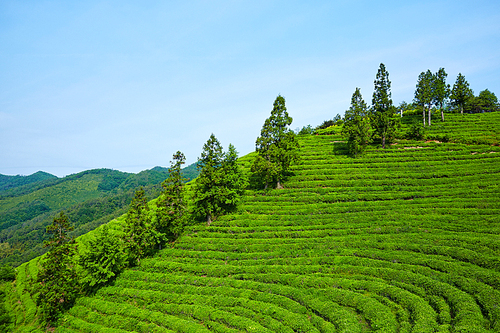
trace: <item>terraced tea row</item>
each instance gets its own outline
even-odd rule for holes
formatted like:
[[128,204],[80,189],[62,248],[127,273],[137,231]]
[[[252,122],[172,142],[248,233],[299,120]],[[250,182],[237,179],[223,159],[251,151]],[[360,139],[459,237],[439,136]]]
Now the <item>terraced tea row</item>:
[[[402,149],[407,143],[401,143],[383,151],[372,148],[363,158],[353,159],[336,153],[331,137],[325,136],[301,137],[301,164],[295,167],[283,191],[248,191],[236,213],[221,218],[208,226],[194,226],[169,249],[162,250],[153,258],[143,260],[139,266],[122,274],[113,286],[103,288],[94,296],[80,299],[64,320],[59,331],[78,332],[108,331],[175,332],[368,332],[500,332],[500,201],[500,151],[497,147],[442,143],[417,143],[422,148]],[[249,169],[252,159],[251,154],[239,160],[243,167]]]

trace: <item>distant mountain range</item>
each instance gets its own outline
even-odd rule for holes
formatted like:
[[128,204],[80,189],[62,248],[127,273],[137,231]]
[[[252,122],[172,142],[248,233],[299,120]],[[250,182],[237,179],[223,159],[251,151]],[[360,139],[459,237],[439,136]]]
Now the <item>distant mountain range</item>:
[[[161,190],[161,184],[168,176],[168,169],[163,167],[156,167],[136,174],[107,169],[97,169],[85,171],[60,178],[45,172],[40,171],[28,176],[12,176],[0,175],[0,265],[7,264],[17,266],[45,252],[43,241],[47,239],[45,231],[46,226],[50,224],[56,214],[63,210],[75,227],[72,235],[77,236],[85,233],[106,222],[126,212],[136,190],[142,186],[150,199],[157,197]],[[198,174],[195,163],[183,169],[184,176],[189,180],[196,178]]]

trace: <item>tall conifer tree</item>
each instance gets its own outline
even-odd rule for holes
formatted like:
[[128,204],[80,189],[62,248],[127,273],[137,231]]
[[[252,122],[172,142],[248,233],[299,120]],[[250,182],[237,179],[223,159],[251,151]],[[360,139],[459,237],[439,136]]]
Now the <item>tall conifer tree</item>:
[[450,94],[450,85],[446,83],[447,74],[444,68],[440,68],[434,75],[433,86],[433,95],[434,99],[433,102],[439,107],[441,114],[441,119],[444,123],[444,105]]
[[236,163],[237,157],[236,149],[230,143],[228,152],[224,153],[220,144],[214,134],[211,134],[210,138],[204,146],[201,156],[198,160],[197,166],[200,170],[200,174],[196,180],[195,187],[195,213],[205,219],[209,225],[219,216],[232,210],[235,208],[246,185],[246,180]]
[[80,290],[77,274],[73,260],[77,247],[76,242],[68,234],[73,228],[64,212],[61,212],[46,229],[47,234],[48,233],[53,235],[44,245],[51,248],[42,262],[42,267],[37,276],[37,288],[38,294],[36,301],[44,320],[48,325],[52,325],[58,318],[62,311],[69,308],[75,300]]
[[186,179],[182,177],[181,171],[183,163],[185,165],[185,157],[183,153],[178,150],[173,156],[173,160],[169,169],[169,177],[162,183],[163,191],[157,202],[156,220],[155,225],[156,230],[166,236],[166,238],[171,240],[177,238],[182,231],[186,218],[186,206],[184,196]]
[[459,107],[461,115],[463,114],[464,106],[470,99],[474,97],[473,93],[469,86],[469,84],[461,73],[459,73],[450,95],[450,98],[453,105]]
[[195,189],[195,209],[198,214],[206,219],[208,226],[219,215],[222,213],[223,209],[223,172],[222,166],[224,157],[222,147],[213,133],[204,145],[202,153],[198,160],[197,167],[201,172],[196,180]]
[[351,98],[351,107],[345,112],[343,128],[342,129],[342,134],[347,137],[349,150],[350,154],[357,156],[363,152],[370,141],[370,131],[371,129],[368,116],[368,107],[363,99],[359,88],[356,89]]
[[431,124],[431,109],[433,101],[433,83],[434,77],[431,71],[427,70],[426,72],[421,72],[418,78],[414,98],[414,102],[422,108],[423,116],[423,125],[425,128],[425,113],[428,108],[428,121],[429,127]]
[[125,246],[128,251],[130,264],[134,265],[139,263],[141,258],[153,253],[156,246],[159,242],[159,235],[153,228],[151,224],[151,219],[149,213],[149,208],[148,201],[143,188],[142,187],[135,192],[135,196],[131,203],[126,217],[124,230],[125,234]]
[[282,183],[292,163],[298,160],[298,154],[297,149],[299,145],[294,132],[289,127],[293,120],[288,113],[285,104],[285,99],[279,95],[276,99],[273,106],[270,117],[266,119],[261,131],[261,135],[256,139],[256,148],[257,156],[253,164],[251,169],[264,184],[266,188],[272,183],[276,184],[276,188],[282,188]]
[[374,83],[374,90],[372,100],[372,125],[376,132],[380,137],[382,142],[382,146],[384,149],[387,141],[392,140],[395,133],[397,120],[395,117],[395,109],[391,97],[391,83],[389,80],[389,74],[384,64],[381,62]]

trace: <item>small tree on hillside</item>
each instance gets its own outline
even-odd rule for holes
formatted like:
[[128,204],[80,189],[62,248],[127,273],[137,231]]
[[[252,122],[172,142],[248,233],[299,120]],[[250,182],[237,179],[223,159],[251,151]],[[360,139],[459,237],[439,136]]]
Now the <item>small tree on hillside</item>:
[[126,217],[124,230],[125,234],[125,244],[129,257],[129,263],[132,265],[139,263],[141,258],[153,253],[155,247],[160,241],[158,233],[152,228],[147,199],[144,189],[142,187],[135,192],[135,196],[131,203]]
[[84,270],[85,274],[82,280],[85,289],[89,292],[91,292],[104,285],[109,281],[117,276],[117,275],[126,265],[127,257],[124,251],[122,240],[117,236],[109,231],[108,225],[104,225],[96,238],[88,241],[87,251],[80,255],[79,263]]
[[197,166],[200,170],[200,174],[196,180],[194,197],[195,205],[195,213],[206,220],[208,225],[219,216],[234,209],[246,185],[246,180],[236,163],[237,157],[237,153],[233,145],[230,144],[228,152],[224,154],[221,146],[219,142],[212,133],[204,147],[201,156],[198,160]]
[[223,169],[223,185],[225,192],[225,196],[223,206],[226,212],[233,211],[236,207],[248,183],[246,177],[241,170],[237,163],[238,153],[233,145],[229,144],[228,151],[224,154]]
[[451,102],[453,106],[459,107],[461,115],[463,114],[464,106],[470,99],[474,97],[473,93],[469,86],[469,84],[461,73],[459,73],[450,95]]
[[371,131],[368,115],[368,108],[362,97],[359,87],[358,89],[357,87],[351,98],[351,107],[345,112],[344,123],[342,130],[343,137],[347,137],[349,152],[355,156],[362,153],[371,140],[370,129]]
[[53,324],[58,318],[62,311],[69,308],[75,300],[80,290],[78,282],[77,274],[73,260],[77,247],[76,242],[67,233],[73,229],[69,221],[64,212],[61,212],[46,229],[47,233],[52,234],[52,237],[43,245],[51,248],[42,262],[42,266],[37,277],[37,290],[39,293],[36,299],[37,305],[45,322],[49,325]]
[[162,183],[163,191],[157,202],[156,221],[154,226],[157,231],[165,235],[167,239],[171,240],[177,238],[182,231],[186,217],[186,206],[184,197],[185,193],[185,178],[183,178],[181,173],[182,165],[185,164],[185,157],[183,153],[178,150],[173,156],[173,160],[169,169],[169,177]]
[[195,184],[195,212],[206,219],[208,226],[223,210],[223,171],[222,167],[223,163],[223,153],[222,146],[213,133],[204,145],[202,153],[198,160],[197,166],[200,172]]
[[276,188],[282,188],[282,183],[292,163],[298,160],[298,153],[297,149],[299,146],[295,133],[289,128],[293,119],[289,116],[285,106],[285,100],[282,96],[278,96],[275,101],[271,112],[271,116],[267,118],[261,130],[261,134],[256,141],[256,148],[257,156],[252,166],[251,170],[262,182],[266,188],[272,183],[276,184]]
[[371,109],[372,113],[371,122],[376,134],[380,136],[382,143],[382,147],[385,148],[386,142],[393,139],[397,127],[397,123],[399,120],[395,115],[396,111],[392,103],[390,87],[391,89],[391,83],[389,80],[389,75],[383,63],[381,63],[374,82],[374,90],[372,100],[372,105]]
[[431,124],[431,109],[433,101],[433,86],[434,76],[430,70],[425,71],[427,72],[421,72],[418,78],[417,84],[415,92],[414,102],[422,108],[423,116],[423,125],[425,128],[425,111],[428,110],[428,121],[429,127]]

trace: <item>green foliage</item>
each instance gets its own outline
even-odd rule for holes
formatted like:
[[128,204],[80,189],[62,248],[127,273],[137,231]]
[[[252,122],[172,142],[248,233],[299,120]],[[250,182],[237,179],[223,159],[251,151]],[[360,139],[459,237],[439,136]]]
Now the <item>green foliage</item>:
[[301,129],[297,131],[297,135],[311,135],[315,133],[315,129],[310,125],[306,125],[308,126],[303,126],[302,129]]
[[419,75],[415,92],[414,103],[418,105],[422,109],[423,119],[423,126],[425,126],[425,114],[427,109],[429,114],[428,119],[428,123],[431,127],[431,109],[434,99],[434,93],[433,89],[434,83],[434,76],[430,70],[425,71],[427,72],[423,72]]
[[87,291],[91,292],[96,290],[116,277],[119,272],[127,265],[127,256],[124,250],[124,245],[122,240],[114,234],[110,232],[108,226],[104,224],[101,228],[96,238],[89,241],[87,246],[88,251],[80,254],[79,263],[82,267],[84,271],[84,275],[82,279],[83,288]]
[[382,144],[382,148],[386,148],[386,142],[391,142],[394,138],[399,120],[396,116],[396,110],[392,103],[390,87],[391,89],[391,83],[389,80],[389,74],[383,63],[381,63],[378,70],[374,84],[374,90],[372,99],[371,116],[371,124],[377,135],[381,138]]
[[406,134],[406,139],[411,140],[423,140],[425,137],[425,129],[422,123],[416,122],[412,123]]
[[339,126],[343,124],[343,121],[341,116],[339,115],[341,114],[337,114],[333,119],[329,120],[325,120],[322,124],[318,125],[315,129],[316,131],[320,130],[325,129],[332,126]]
[[195,214],[206,220],[208,225],[219,216],[227,212],[234,210],[246,185],[246,181],[236,162],[237,158],[237,153],[233,145],[230,144],[228,152],[224,154],[221,145],[215,136],[211,134],[210,138],[204,146],[201,156],[198,160],[198,167],[200,170],[200,175],[196,180],[194,198]]
[[256,149],[257,155],[251,170],[266,188],[271,184],[276,184],[275,188],[282,188],[281,184],[289,171],[290,167],[292,163],[298,161],[298,149],[299,145],[295,133],[289,129],[293,119],[288,114],[285,104],[285,100],[282,96],[278,96],[275,101],[271,113],[270,117],[266,119],[261,131],[261,135],[256,139]]
[[224,199],[223,206],[225,212],[230,212],[235,210],[245,189],[248,185],[247,177],[243,172],[237,162],[238,158],[238,153],[233,145],[229,143],[228,151],[224,154],[223,169],[223,177]]
[[55,323],[62,311],[71,307],[79,292],[78,278],[73,260],[77,246],[75,241],[69,238],[67,234],[72,228],[68,219],[63,212],[54,219],[53,223],[46,228],[46,232],[52,234],[51,238],[44,244],[51,248],[42,263],[42,267],[37,277],[37,282],[36,289],[38,293],[36,300],[41,315],[45,323],[51,325]]
[[1,267],[0,268],[0,280],[6,281],[10,281],[15,279],[15,271],[13,267],[9,265],[5,265]]
[[352,96],[350,108],[345,112],[343,130],[342,128],[342,133],[347,139],[348,148],[351,155],[356,156],[363,153],[367,146],[371,141],[371,130],[368,115],[368,108],[362,97],[359,87],[355,91]]
[[482,110],[494,111],[498,111],[500,107],[498,100],[495,94],[487,89],[485,89],[479,93],[478,98],[479,105]]
[[4,333],[11,332],[11,328],[12,318],[10,313],[5,309],[5,305],[6,297],[5,292],[2,287],[2,289],[0,289],[0,333]]
[[433,93],[434,97],[433,99],[433,103],[438,106],[441,112],[441,120],[444,121],[444,105],[451,93],[449,84],[446,84],[446,80],[447,74],[444,68],[440,68],[434,75],[433,82]]
[[500,107],[497,98],[495,94],[486,89],[480,92],[478,96],[473,96],[469,98],[466,102],[464,106],[464,110],[471,113],[477,113],[487,111],[489,112],[494,111],[498,111]]
[[[168,169],[157,167],[137,174],[126,173],[114,170],[103,169],[89,170],[62,178],[50,177],[37,181],[14,187],[0,193],[0,241],[4,243],[0,247],[0,265],[8,263],[16,266],[44,253],[43,241],[49,238],[44,231],[46,226],[50,224],[55,216],[63,209],[70,220],[74,222],[74,230],[71,235],[77,237],[125,213],[138,187],[142,185],[147,195],[155,199],[160,193],[161,187],[160,183],[168,177]],[[196,176],[197,172],[193,165],[182,170],[183,175]]]
[[12,176],[0,175],[0,196],[3,196],[7,190],[23,186],[30,184],[43,182],[49,180],[57,179],[57,177],[45,172],[40,171],[28,176],[22,176],[18,175],[16,176]]
[[160,233],[164,234],[167,239],[173,240],[179,236],[182,231],[187,219],[186,213],[185,192],[185,178],[183,178],[181,170],[182,166],[185,162],[185,157],[183,153],[178,150],[173,156],[173,161],[171,161],[171,166],[169,170],[169,176],[162,184],[163,190],[162,194],[157,201],[156,219],[154,225],[155,229]]
[[463,114],[464,108],[468,101],[474,96],[472,91],[469,86],[469,84],[461,73],[459,73],[450,94],[451,104],[455,107],[459,108],[461,114]]
[[125,234],[124,238],[126,251],[129,257],[129,261],[130,265],[135,265],[139,263],[141,259],[153,253],[156,247],[161,241],[159,233],[152,227],[151,218],[149,210],[148,201],[145,195],[144,189],[142,187],[135,192],[135,196],[130,205],[128,212],[126,216],[124,230]]

